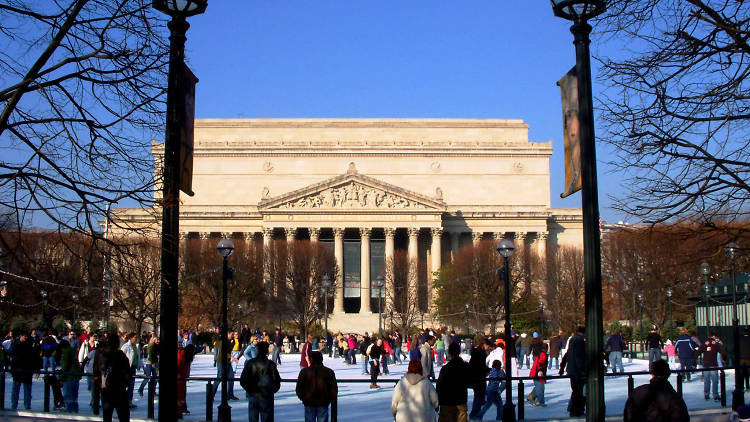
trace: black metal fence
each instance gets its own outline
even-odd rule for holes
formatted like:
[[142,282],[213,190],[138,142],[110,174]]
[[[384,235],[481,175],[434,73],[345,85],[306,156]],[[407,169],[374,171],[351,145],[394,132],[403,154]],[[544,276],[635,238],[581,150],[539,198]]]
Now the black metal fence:
[[[686,370],[673,370],[672,373],[676,374],[676,390],[682,398],[684,377],[685,373],[696,374],[708,371],[719,371],[720,405],[725,408],[727,404],[726,383],[726,371],[734,369],[734,367],[715,367]],[[525,383],[532,383],[536,379],[554,380],[559,379],[571,379],[566,375],[556,375],[558,376],[534,377],[512,377],[511,379],[517,382],[517,417],[520,421],[525,418]],[[188,377],[183,380],[194,382],[206,382],[205,397],[206,402],[205,411],[205,420],[209,421],[213,420],[214,395],[213,388],[215,382],[221,382],[215,377]],[[44,385],[43,402],[43,412],[50,412],[51,386],[52,375],[62,375],[93,376],[89,373],[71,373],[35,371],[33,373],[43,376]],[[634,376],[651,374],[647,371],[606,373],[604,377],[627,377],[628,396],[635,389]],[[156,394],[155,385],[149,382],[147,400],[147,418],[153,419],[155,415],[154,401]],[[0,370],[0,410],[5,410],[6,382],[6,376],[11,372],[7,370]],[[329,413],[331,422],[337,422],[338,406],[337,399],[333,400]],[[370,383],[370,379],[337,379],[338,384],[357,383]],[[99,415],[99,409],[96,392],[96,385],[91,393],[95,396],[94,414]],[[397,383],[401,378],[379,378],[380,383]],[[135,379],[158,379],[158,377],[136,375]],[[296,383],[297,379],[281,379],[282,383]],[[234,382],[238,382],[240,378],[234,378]]]

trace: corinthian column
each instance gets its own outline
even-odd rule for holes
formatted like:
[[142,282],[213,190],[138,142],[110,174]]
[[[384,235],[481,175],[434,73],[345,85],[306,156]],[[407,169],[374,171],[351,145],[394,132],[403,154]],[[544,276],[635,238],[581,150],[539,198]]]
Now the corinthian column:
[[432,238],[431,245],[431,268],[432,274],[429,275],[428,280],[428,308],[432,313],[435,301],[435,295],[433,289],[433,282],[436,276],[436,273],[440,270],[441,264],[441,244],[443,229],[444,228],[440,227],[431,229]]
[[269,264],[270,266],[271,249],[273,237],[273,228],[262,228],[263,238],[263,275],[264,285],[269,293],[273,294],[273,296],[276,296],[277,292],[275,285],[270,279]]
[[343,273],[344,275],[343,259],[344,251],[343,253],[344,228],[333,228],[334,236],[334,251],[336,263],[338,270],[336,274],[336,287],[333,313],[344,313],[344,280]]
[[474,231],[472,234],[473,245],[476,246],[477,246],[482,239],[483,233],[484,232],[480,232]]
[[393,270],[393,264],[395,245],[394,240],[396,229],[387,227],[384,229],[385,237],[385,261],[386,269],[385,267],[386,287],[386,303],[395,297],[395,287],[393,277],[394,277]]
[[360,313],[371,313],[370,298],[370,242],[371,228],[361,228],[359,229],[361,240],[361,267],[360,271],[361,275],[361,294],[360,298],[361,304],[360,309]]
[[449,232],[450,237],[451,257],[452,262],[455,262],[456,259],[459,251],[459,244],[460,232]]

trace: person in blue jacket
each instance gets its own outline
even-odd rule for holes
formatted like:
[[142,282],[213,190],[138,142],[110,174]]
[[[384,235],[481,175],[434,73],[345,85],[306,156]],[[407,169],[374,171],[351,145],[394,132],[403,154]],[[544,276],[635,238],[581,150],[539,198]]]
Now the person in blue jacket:
[[[685,328],[683,328],[680,335],[677,339],[674,345],[681,365],[680,370],[692,370],[694,367],[694,355],[696,348],[690,336]],[[691,373],[686,371],[683,375],[684,382],[691,382]]]

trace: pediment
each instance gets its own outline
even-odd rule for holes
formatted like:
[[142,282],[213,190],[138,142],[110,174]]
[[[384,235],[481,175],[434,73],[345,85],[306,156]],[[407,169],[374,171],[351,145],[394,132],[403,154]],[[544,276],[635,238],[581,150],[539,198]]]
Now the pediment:
[[351,164],[347,173],[326,180],[273,198],[264,198],[258,205],[259,211],[277,211],[289,210],[312,211],[330,211],[337,210],[358,211],[437,211],[441,212],[445,210],[445,204],[440,197],[429,197],[379,180],[359,173]]

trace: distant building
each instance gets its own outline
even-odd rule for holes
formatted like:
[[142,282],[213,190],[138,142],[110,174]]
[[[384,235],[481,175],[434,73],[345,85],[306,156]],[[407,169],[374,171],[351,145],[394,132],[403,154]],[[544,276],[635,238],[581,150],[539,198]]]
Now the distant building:
[[[551,208],[550,171],[551,142],[528,142],[528,125],[520,120],[431,119],[200,119],[195,121],[193,197],[182,196],[180,228],[182,238],[237,237],[268,246],[273,239],[331,242],[341,273],[338,277],[333,311],[329,325],[332,329],[370,330],[378,325],[371,303],[378,293],[369,287],[395,249],[404,249],[427,264],[420,281],[426,283],[427,303],[431,307],[433,273],[455,256],[461,246],[484,239],[512,238],[518,247],[532,248],[544,257],[549,246],[582,244],[582,210]],[[138,209],[117,209],[114,215],[120,224],[157,228],[159,212],[148,213]],[[152,150],[158,164],[163,150],[163,143],[155,143]]]

